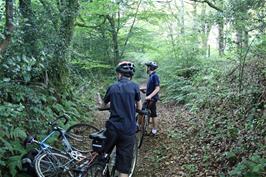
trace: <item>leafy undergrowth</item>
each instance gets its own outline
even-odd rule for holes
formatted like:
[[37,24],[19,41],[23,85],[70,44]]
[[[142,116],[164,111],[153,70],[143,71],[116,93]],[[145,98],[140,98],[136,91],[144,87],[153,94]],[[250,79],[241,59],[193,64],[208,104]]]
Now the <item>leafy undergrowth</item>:
[[[265,175],[265,135],[259,134],[255,131],[247,131],[246,127],[241,127],[243,124],[247,126],[247,122],[241,121],[236,121],[236,124],[225,124],[229,126],[222,127],[216,126],[218,122],[224,124],[229,120],[222,118],[215,119],[216,123],[211,122],[213,118],[209,118],[211,121],[200,121],[200,114],[196,115],[189,112],[182,106],[163,104],[159,104],[160,120],[160,132],[159,136],[155,138],[151,137],[145,137],[144,143],[140,151],[137,169],[135,173],[135,177],[161,177],[192,176],[238,176],[257,177]],[[233,125],[238,125],[238,128],[232,128]],[[211,125],[205,125],[204,122],[207,122]],[[265,118],[261,117],[262,122]]]

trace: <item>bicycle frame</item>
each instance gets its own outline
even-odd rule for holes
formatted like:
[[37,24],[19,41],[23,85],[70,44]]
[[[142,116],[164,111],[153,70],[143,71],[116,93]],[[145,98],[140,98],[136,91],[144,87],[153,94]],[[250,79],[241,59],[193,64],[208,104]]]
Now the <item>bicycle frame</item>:
[[40,142],[36,141],[35,143],[39,144],[39,145],[42,151],[43,150],[47,150],[48,148],[53,149],[53,147],[45,143],[51,136],[55,134],[55,131],[53,131],[41,141]]
[[141,133],[138,135],[140,136],[138,142],[138,148],[140,148],[143,142],[144,136],[146,133],[147,135],[147,127],[149,126],[150,116],[150,112],[149,108],[146,107],[144,110],[140,111],[138,111],[139,115],[137,115],[136,120],[139,124],[138,131],[137,133]]
[[[101,173],[102,176],[107,176],[112,177],[116,176],[117,172],[115,168],[116,150],[114,145],[113,149],[108,154],[104,154],[104,152],[100,149],[104,148],[104,143],[101,142],[106,140],[104,134],[104,129],[99,131],[94,134],[91,134],[90,138],[92,139],[95,144],[93,144],[94,149],[92,150],[96,154],[92,160],[85,167],[85,173],[78,177],[84,177],[92,171],[89,170],[91,170],[95,173]],[[132,163],[132,167],[131,171],[129,175],[131,177],[135,168],[136,163],[137,159],[137,144],[135,144],[133,157],[134,156]]]

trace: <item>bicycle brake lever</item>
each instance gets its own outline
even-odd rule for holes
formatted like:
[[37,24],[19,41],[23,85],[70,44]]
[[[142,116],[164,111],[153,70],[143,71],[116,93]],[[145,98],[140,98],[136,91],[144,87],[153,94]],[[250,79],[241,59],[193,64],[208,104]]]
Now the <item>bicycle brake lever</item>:
[[62,115],[64,116],[65,120],[64,125],[66,125],[69,120],[69,118],[67,114]]

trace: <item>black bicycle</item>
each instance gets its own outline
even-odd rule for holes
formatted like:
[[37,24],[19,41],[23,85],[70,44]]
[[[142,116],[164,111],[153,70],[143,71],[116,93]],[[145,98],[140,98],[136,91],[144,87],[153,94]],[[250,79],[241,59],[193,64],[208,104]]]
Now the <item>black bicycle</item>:
[[[106,155],[102,153],[106,142],[105,129],[103,129],[99,131],[90,135],[90,137],[92,140],[92,147],[93,151],[92,154],[96,154],[90,159],[94,159],[90,162],[83,166],[81,171],[83,171],[81,176],[79,177],[114,177],[118,176],[118,172],[117,172],[115,167],[116,155],[116,148],[112,149],[111,153]],[[133,152],[133,158],[129,175],[129,177],[132,177],[136,166],[137,160],[138,150],[137,143],[135,143],[135,144],[132,154]],[[105,109],[100,109],[100,111],[110,110],[107,108]]]
[[138,148],[140,148],[143,143],[144,137],[144,136],[148,134],[148,130],[147,130],[149,126],[150,119],[151,119],[150,115],[151,113],[150,108],[149,110],[148,106],[145,106],[142,111],[137,111],[138,114],[136,116],[136,120],[138,124],[138,137],[139,135],[138,142]]

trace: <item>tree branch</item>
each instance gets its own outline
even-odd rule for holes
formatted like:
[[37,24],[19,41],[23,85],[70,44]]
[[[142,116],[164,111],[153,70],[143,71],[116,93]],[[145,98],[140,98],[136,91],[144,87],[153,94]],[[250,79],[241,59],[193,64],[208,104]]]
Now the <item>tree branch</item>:
[[208,0],[189,0],[192,1],[202,3],[207,3],[208,5],[209,6],[214,9],[220,12],[224,12],[222,11],[224,10],[218,7],[214,4]]
[[94,25],[87,25],[85,21],[82,17],[79,17],[79,19],[83,22],[75,22],[75,26],[88,28],[92,28],[95,29],[100,27],[105,24],[107,18],[105,17],[107,16],[103,16],[104,18],[102,22],[100,24],[96,25],[92,26]]
[[136,19],[139,9],[140,5],[142,0],[139,0],[136,11],[134,15],[134,18],[131,26],[129,31],[127,35],[127,37],[125,41],[123,49],[121,53],[121,58],[123,55],[128,42],[130,35],[132,32]]

